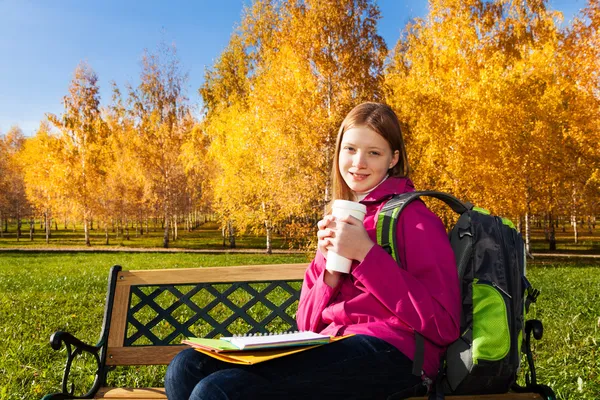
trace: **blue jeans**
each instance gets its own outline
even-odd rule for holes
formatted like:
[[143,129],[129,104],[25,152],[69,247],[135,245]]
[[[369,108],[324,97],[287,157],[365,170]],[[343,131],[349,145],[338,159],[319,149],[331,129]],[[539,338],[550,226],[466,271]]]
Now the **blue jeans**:
[[394,347],[380,339],[364,335],[357,335],[346,339],[295,354],[253,365],[241,365],[226,363],[205,355],[190,348],[178,353],[168,367],[165,379],[165,388],[169,400],[293,399],[386,399],[389,395],[400,392],[406,397],[423,394],[426,389],[423,385],[420,377],[412,376],[412,361]]

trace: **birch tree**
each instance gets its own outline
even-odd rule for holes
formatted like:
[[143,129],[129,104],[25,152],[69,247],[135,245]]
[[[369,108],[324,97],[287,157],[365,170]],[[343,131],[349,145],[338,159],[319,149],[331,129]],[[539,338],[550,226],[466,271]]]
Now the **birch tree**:
[[185,181],[184,166],[180,159],[181,147],[190,133],[194,123],[185,94],[187,75],[181,72],[175,48],[162,44],[156,53],[146,52],[142,59],[142,70],[140,76],[140,83],[137,88],[129,87],[129,111],[134,123],[135,136],[131,137],[136,147],[136,153],[147,185],[146,195],[161,211],[164,224],[163,247],[169,247],[169,236],[176,199],[182,189],[181,183]]
[[101,117],[100,106],[100,96],[97,76],[90,66],[82,62],[75,70],[74,77],[69,88],[69,94],[63,98],[64,113],[59,117],[49,113],[48,118],[61,133],[60,138],[64,158],[61,163],[65,169],[65,178],[64,185],[67,198],[72,201],[83,218],[85,244],[90,247],[90,225],[97,199],[96,190],[102,186],[102,174],[104,151],[107,133],[105,124]]

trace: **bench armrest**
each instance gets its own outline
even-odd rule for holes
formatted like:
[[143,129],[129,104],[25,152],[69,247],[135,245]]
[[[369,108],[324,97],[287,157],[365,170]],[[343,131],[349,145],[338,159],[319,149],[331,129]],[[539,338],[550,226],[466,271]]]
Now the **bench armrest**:
[[513,385],[512,390],[516,392],[533,392],[541,395],[544,400],[552,400],[556,399],[556,396],[551,388],[545,385],[538,384],[536,374],[531,345],[531,335],[537,340],[542,339],[543,333],[543,326],[541,321],[535,319],[526,321],[525,328],[524,352],[526,356],[529,367],[529,372],[525,375],[526,382],[526,386],[522,387],[516,384]]
[[[95,346],[87,344],[67,332],[61,331],[56,331],[50,338],[50,344],[53,349],[59,351],[64,343],[67,351],[67,358],[62,381],[62,392],[51,394],[44,396],[43,400],[81,399],[92,398],[101,386],[105,374],[101,359],[102,349],[106,346],[102,342]],[[97,365],[97,369],[95,375],[94,383],[91,389],[85,394],[81,396],[74,396],[74,385],[72,382],[69,390],[68,385],[68,381],[72,364],[75,359],[84,352],[93,355]]]

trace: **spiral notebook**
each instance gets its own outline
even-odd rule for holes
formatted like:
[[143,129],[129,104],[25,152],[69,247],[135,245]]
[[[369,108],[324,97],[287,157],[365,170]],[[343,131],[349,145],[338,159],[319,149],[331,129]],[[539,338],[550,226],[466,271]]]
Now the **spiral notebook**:
[[331,341],[330,335],[323,335],[308,331],[302,331],[296,332],[276,334],[241,336],[223,337],[219,339],[189,338],[181,342],[197,348],[202,348],[206,350],[217,352],[269,349],[296,346],[307,346],[327,344]]
[[330,336],[316,333],[309,331],[277,334],[259,335],[244,336],[222,337],[221,340],[229,342],[235,346],[240,350],[251,350],[295,346],[304,346],[325,344],[330,342]]

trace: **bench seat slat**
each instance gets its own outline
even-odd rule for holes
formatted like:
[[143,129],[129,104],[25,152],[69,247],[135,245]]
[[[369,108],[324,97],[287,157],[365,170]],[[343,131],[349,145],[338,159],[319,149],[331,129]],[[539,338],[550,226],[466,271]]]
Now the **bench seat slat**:
[[[499,394],[477,395],[448,396],[445,396],[446,399],[451,400],[543,400],[541,396],[537,394],[533,393],[507,393],[505,394]],[[405,400],[422,400],[427,399],[427,397],[412,397]]]
[[[150,400],[161,399],[166,399],[164,388],[141,388],[137,389],[127,388],[101,388],[95,398],[104,399],[130,399],[141,400],[146,399]],[[506,393],[508,394],[493,395],[461,396],[446,396],[447,399],[452,400],[542,400],[541,395],[530,393]],[[413,397],[406,400],[423,400],[427,397]]]
[[165,388],[113,388],[103,387],[98,391],[95,398],[102,399],[126,399],[145,400],[166,399]]

